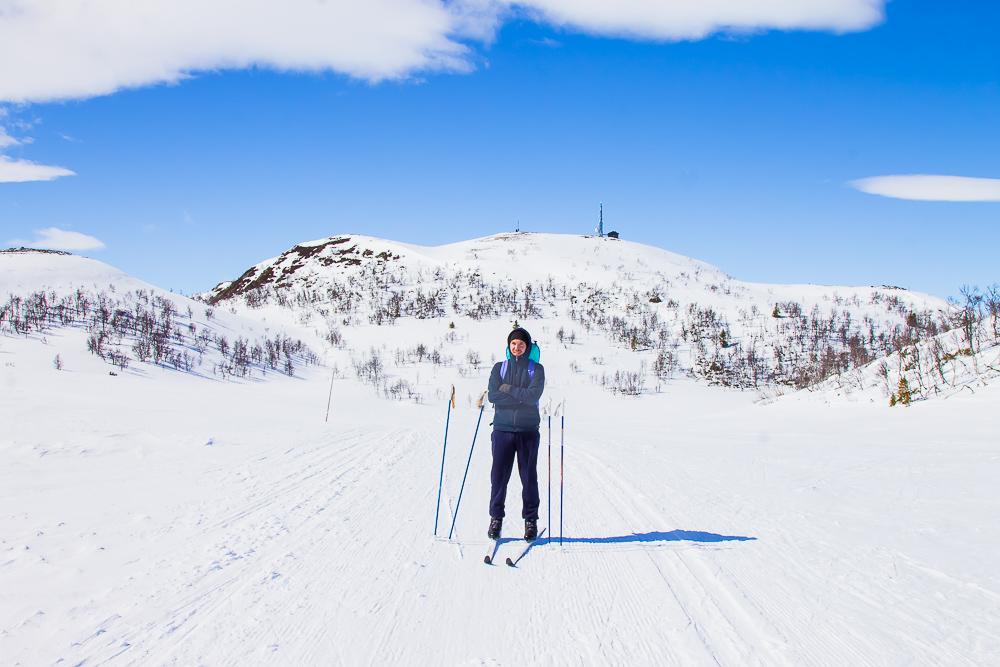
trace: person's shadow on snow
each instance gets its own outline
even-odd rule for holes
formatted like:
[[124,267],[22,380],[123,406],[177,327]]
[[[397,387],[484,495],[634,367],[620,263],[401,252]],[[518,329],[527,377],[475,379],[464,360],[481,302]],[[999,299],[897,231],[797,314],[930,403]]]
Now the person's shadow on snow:
[[[661,531],[655,531],[618,536],[598,537],[562,537],[562,543],[610,544],[633,543],[675,542],[684,541],[706,543],[715,543],[731,541],[753,541],[758,538],[745,536],[730,536],[700,531],[678,530],[665,532]],[[561,539],[557,536],[550,536],[546,541],[557,542]]]

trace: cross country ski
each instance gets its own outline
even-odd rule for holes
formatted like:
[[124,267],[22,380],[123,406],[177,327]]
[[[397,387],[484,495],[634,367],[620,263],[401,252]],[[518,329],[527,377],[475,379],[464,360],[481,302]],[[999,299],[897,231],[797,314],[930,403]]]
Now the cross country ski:
[[[506,564],[511,567],[517,567],[517,565],[529,552],[537,543],[537,540],[533,540],[528,544],[517,558],[513,560],[510,557],[506,558]],[[543,527],[538,536],[540,539],[547,529]]]

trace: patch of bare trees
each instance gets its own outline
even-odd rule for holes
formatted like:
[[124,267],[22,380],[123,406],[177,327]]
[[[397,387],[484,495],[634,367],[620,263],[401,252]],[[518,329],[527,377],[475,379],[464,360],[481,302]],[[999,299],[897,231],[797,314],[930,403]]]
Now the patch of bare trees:
[[[74,293],[60,297],[54,292],[39,291],[27,296],[12,295],[0,308],[0,334],[24,335],[41,334],[50,329],[62,327],[75,327],[87,331],[86,346],[88,351],[122,370],[128,369],[131,359],[189,373],[201,364],[205,353],[214,348],[222,359],[214,367],[216,373],[225,376],[246,377],[254,367],[263,371],[278,370],[292,376],[297,363],[314,364],[318,362],[316,355],[299,340],[278,336],[252,341],[240,338],[233,342],[207,328],[199,328],[192,319],[194,314],[190,306],[181,314],[172,300],[147,290],[139,289],[119,296],[112,290],[93,293],[78,288]],[[212,319],[212,308],[206,308],[206,319]]]

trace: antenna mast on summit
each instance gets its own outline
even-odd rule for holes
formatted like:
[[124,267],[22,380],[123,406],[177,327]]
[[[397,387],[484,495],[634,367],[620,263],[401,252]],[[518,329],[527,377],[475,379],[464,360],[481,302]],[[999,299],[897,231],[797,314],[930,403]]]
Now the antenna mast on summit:
[[603,203],[601,203],[600,206],[599,220],[599,224],[597,229],[597,233],[599,237],[604,237],[603,220]]

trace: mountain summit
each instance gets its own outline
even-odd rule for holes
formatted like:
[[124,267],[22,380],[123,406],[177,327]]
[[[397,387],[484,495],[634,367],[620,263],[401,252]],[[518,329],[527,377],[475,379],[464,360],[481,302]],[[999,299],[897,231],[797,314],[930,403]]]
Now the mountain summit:
[[322,286],[330,277],[358,277],[367,274],[410,274],[414,279],[429,271],[472,270],[482,275],[491,275],[526,281],[544,281],[551,277],[560,281],[616,280],[625,275],[653,285],[685,273],[699,272],[719,280],[727,278],[717,267],[654,247],[603,237],[517,232],[503,234],[439,246],[420,246],[360,235],[340,235],[298,244],[278,256],[256,264],[234,281],[221,283],[208,294],[208,300],[216,302],[268,286],[280,289]]

